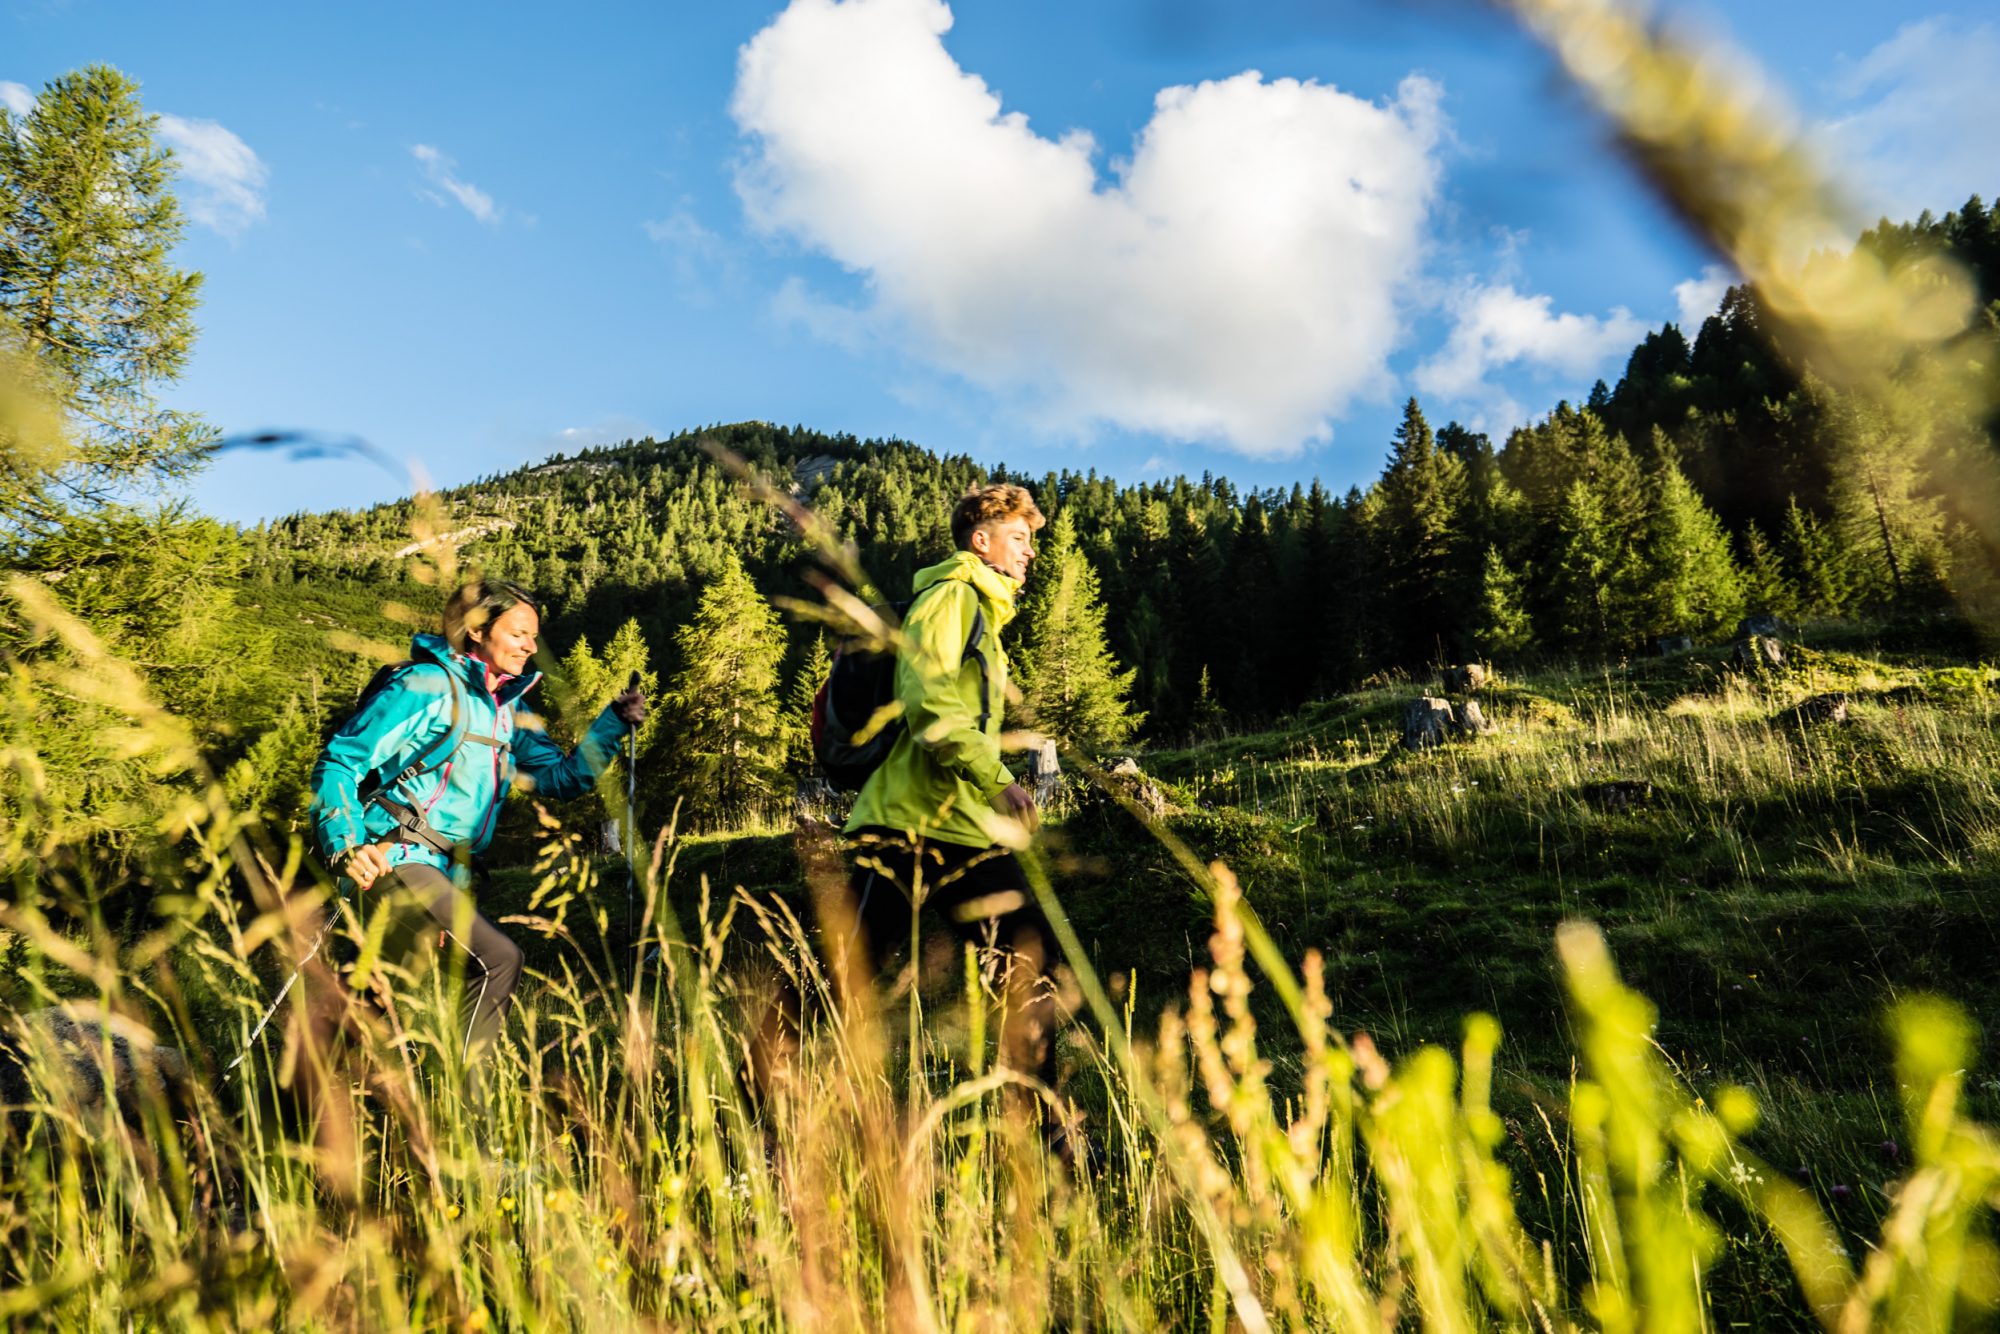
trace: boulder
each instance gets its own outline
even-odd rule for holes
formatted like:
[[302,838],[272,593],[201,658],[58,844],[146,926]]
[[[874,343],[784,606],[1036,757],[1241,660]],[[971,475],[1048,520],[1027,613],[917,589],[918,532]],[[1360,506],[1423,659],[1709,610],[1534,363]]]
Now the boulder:
[[1642,780],[1612,780],[1586,784],[1579,789],[1578,794],[1587,804],[1605,812],[1619,812],[1649,805],[1654,798],[1654,787],[1650,782]]
[[1740,621],[1736,633],[1739,640],[1755,637],[1775,638],[1784,636],[1787,628],[1776,616],[1766,612],[1747,615]]
[[1489,671],[1483,664],[1472,663],[1445,667],[1441,673],[1441,686],[1446,693],[1466,694],[1482,688],[1489,680]]
[[1485,718],[1477,700],[1467,699],[1458,709],[1457,725],[1460,736],[1469,737],[1489,735],[1497,731],[1497,727]]
[[0,1045],[0,1101],[17,1108],[36,1100],[30,1071],[40,1071],[41,1092],[74,1110],[94,1110],[102,1105],[108,1088],[112,1100],[126,1116],[137,1116],[146,1103],[166,1098],[178,1105],[191,1093],[188,1063],[180,1050],[157,1044],[145,1026],[119,1016],[97,1012],[95,1006],[55,1006],[16,1016]]
[[1691,637],[1682,635],[1660,637],[1656,642],[1656,649],[1660,656],[1669,656],[1692,651],[1695,643]]
[[816,774],[798,782],[795,789],[794,810],[795,819],[803,821],[814,820],[831,820],[837,815],[842,815],[851,803],[847,795],[840,792],[823,776]]
[[1842,692],[1831,692],[1810,697],[1780,714],[1780,720],[1801,727],[1841,725],[1848,720],[1850,697]]
[[1105,772],[1108,785],[1130,798],[1151,818],[1160,819],[1176,811],[1161,785],[1143,773],[1136,761],[1128,756],[1120,759]]
[[1414,751],[1421,751],[1437,747],[1449,740],[1458,727],[1457,716],[1451,703],[1443,698],[1425,696],[1410,702],[1405,709],[1402,744],[1405,748]]
[[1784,644],[1777,639],[1754,634],[1736,642],[1733,647],[1734,659],[1738,666],[1750,671],[1759,671],[1783,667],[1785,660]]

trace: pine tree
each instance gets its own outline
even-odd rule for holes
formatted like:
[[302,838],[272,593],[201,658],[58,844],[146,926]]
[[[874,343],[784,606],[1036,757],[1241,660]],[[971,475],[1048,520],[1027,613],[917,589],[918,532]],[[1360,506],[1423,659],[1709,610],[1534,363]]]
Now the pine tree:
[[1851,596],[1849,559],[1834,532],[1793,499],[1788,503],[1779,546],[1795,592],[1798,615],[1837,615],[1846,608]]
[[1132,710],[1129,699],[1136,672],[1121,669],[1109,648],[1097,575],[1077,544],[1072,511],[1064,509],[1052,525],[1032,578],[1040,587],[1024,613],[1026,626],[1018,662],[1024,721],[1065,747],[1093,751],[1124,743],[1144,719]]
[[725,553],[720,570],[700,595],[692,620],[682,627],[675,641],[681,666],[668,693],[667,770],[688,822],[703,829],[738,827],[769,812],[783,784],[785,737],[778,694],[780,665],[786,646],[776,611],[762,598],[734,553]]
[[811,718],[814,701],[831,670],[831,659],[823,632],[814,636],[806,655],[795,674],[787,696],[784,717],[786,736],[787,767],[795,776],[803,778],[812,773],[816,762],[812,747]]
[[51,80],[24,115],[0,110],[0,355],[23,351],[53,389],[73,426],[65,443],[26,454],[10,448],[10,467],[0,471],[0,523],[42,530],[60,523],[72,505],[97,506],[115,499],[129,483],[183,478],[206,458],[215,434],[196,417],[159,406],[152,391],[179,375],[193,347],[200,274],[174,268],[168,257],[184,226],[172,188],[173,153],[155,140],[156,117],[143,110],[137,85],[113,68],[95,65]]
[[1743,614],[1743,591],[1722,524],[1700,499],[1672,458],[1665,458],[1654,477],[1640,560],[1643,617],[1640,636],[1648,640],[1665,634],[1712,635],[1734,624]]
[[1754,521],[1746,527],[1740,543],[1741,557],[1739,564],[1747,609],[1753,612],[1767,612],[1788,621],[1798,616],[1797,596],[1784,569],[1779,553],[1764,536]]
[[1488,546],[1483,557],[1469,631],[1471,647],[1481,658],[1519,652],[1532,644],[1532,629],[1522,601],[1520,577],[1508,566],[1497,547]]
[[1387,580],[1386,603],[1393,654],[1403,665],[1415,665],[1450,651],[1462,634],[1454,606],[1462,580],[1455,577],[1456,541],[1466,497],[1465,467],[1456,454],[1439,450],[1416,399],[1409,399],[1395,438],[1391,459],[1378,487],[1382,497],[1379,531]]
[[1618,556],[1616,540],[1596,491],[1581,479],[1570,483],[1557,516],[1554,531],[1551,591],[1558,639],[1575,649],[1602,649],[1612,641],[1607,575],[1614,567]]

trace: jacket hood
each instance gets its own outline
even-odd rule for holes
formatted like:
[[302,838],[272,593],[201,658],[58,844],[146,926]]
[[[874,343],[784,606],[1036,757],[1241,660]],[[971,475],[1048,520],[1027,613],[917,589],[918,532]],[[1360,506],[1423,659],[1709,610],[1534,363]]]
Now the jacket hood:
[[[485,663],[471,656],[454,650],[443,636],[432,633],[416,633],[411,640],[411,656],[414,661],[427,661],[437,663],[453,673],[472,690],[479,692],[485,690]],[[497,692],[496,703],[505,704],[518,700],[540,680],[541,672],[529,671],[505,681]]]
[[1003,625],[1012,618],[1016,610],[1015,601],[1021,585],[1018,581],[992,568],[971,551],[959,551],[947,560],[916,572],[912,591],[918,596],[936,584],[954,581],[968,583],[987,601],[993,603],[997,609],[999,623]]

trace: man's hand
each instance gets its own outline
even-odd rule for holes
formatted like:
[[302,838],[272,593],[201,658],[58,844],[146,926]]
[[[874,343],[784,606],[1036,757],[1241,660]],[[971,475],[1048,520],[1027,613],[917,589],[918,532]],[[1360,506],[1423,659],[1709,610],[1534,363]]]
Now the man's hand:
[[336,857],[336,869],[338,873],[353,881],[360,890],[367,890],[377,878],[390,872],[391,867],[383,846],[372,844],[359,844]]
[[997,811],[1018,821],[1025,832],[1032,834],[1038,826],[1039,818],[1033,795],[1018,783],[1012,783],[995,797],[992,804]]
[[629,726],[636,728],[645,722],[647,709],[645,697],[641,689],[635,687],[620,694],[612,700],[611,706],[616,715]]

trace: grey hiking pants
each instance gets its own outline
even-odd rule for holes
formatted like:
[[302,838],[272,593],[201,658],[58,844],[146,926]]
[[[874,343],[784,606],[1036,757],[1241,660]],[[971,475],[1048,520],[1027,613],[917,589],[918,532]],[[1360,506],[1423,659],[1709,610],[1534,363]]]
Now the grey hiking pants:
[[[471,1008],[465,1039],[468,1059],[477,1059],[497,1036],[521,975],[524,957],[521,948],[495,924],[479,913],[471,895],[435,866],[407,862],[395,868],[376,888],[406,892],[471,960],[466,984]],[[397,923],[397,935],[406,937],[404,950],[414,943],[413,936],[427,924],[406,919]]]

